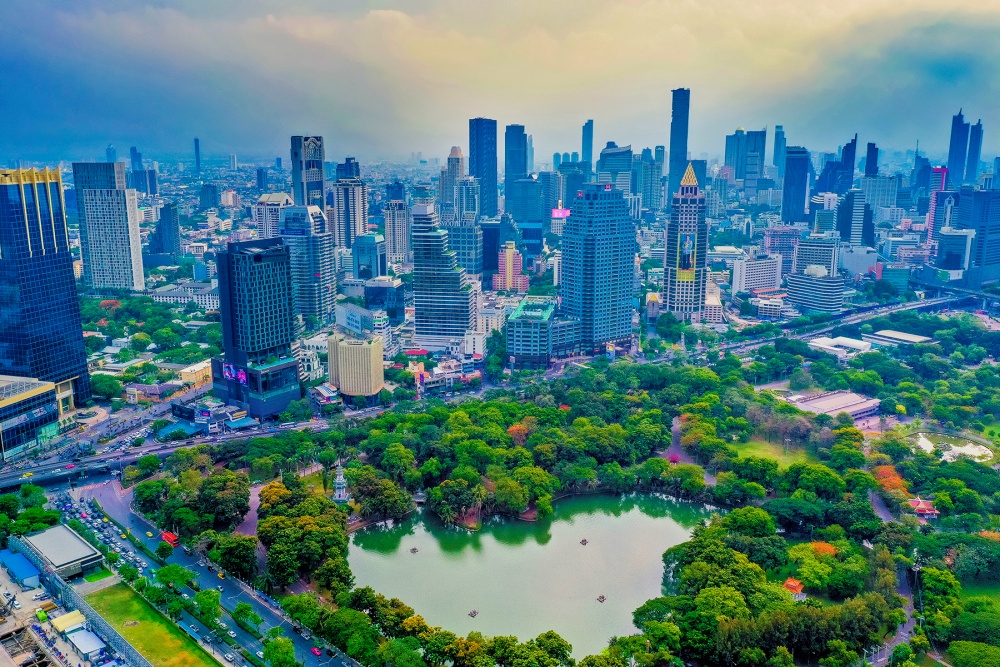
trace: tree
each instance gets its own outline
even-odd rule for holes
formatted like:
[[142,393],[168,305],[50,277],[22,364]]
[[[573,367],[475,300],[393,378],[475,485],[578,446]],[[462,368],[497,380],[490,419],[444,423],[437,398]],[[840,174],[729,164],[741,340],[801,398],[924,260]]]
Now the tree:
[[235,622],[243,626],[249,626],[255,629],[262,623],[263,619],[254,610],[253,605],[243,601],[237,603],[232,612],[232,616]]
[[172,350],[180,347],[183,341],[179,335],[169,328],[162,328],[153,332],[151,339],[157,346],[160,351]]
[[194,597],[194,601],[198,608],[198,612],[201,619],[210,627],[212,627],[221,614],[221,595],[218,590],[210,589],[206,589],[196,593]]
[[108,400],[115,398],[120,397],[123,390],[122,383],[113,376],[102,374],[92,374],[90,378],[91,382],[91,391],[96,396]]
[[352,404],[356,410],[364,410],[367,406],[367,397],[360,395],[352,397]]
[[153,341],[149,335],[140,332],[133,335],[129,343],[129,346],[132,351],[139,353],[145,352],[149,346]]
[[265,644],[263,652],[265,662],[271,667],[300,667],[300,663],[296,660],[295,655],[294,645],[290,639],[283,637],[279,637],[273,639]]
[[173,546],[169,543],[165,541],[160,541],[155,551],[156,557],[163,561],[164,561],[172,555],[173,551]]
[[246,581],[252,579],[257,571],[257,553],[258,539],[252,536],[230,535],[219,538],[217,546],[220,556],[219,563],[223,569],[238,578]]
[[179,589],[185,585],[194,578],[193,573],[189,570],[178,564],[170,564],[158,569],[155,575],[157,582],[167,587],[179,592]]
[[143,476],[149,476],[160,469],[161,463],[159,457],[154,454],[150,454],[141,457],[136,461],[136,465]]
[[124,563],[119,569],[119,576],[127,583],[131,583],[135,581],[138,576],[138,569],[130,563]]

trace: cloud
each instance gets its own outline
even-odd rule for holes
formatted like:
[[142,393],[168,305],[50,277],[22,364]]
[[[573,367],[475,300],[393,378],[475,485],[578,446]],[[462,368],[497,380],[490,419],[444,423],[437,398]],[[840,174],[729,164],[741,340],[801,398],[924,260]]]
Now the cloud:
[[200,136],[206,154],[285,155],[289,134],[323,133],[331,156],[400,157],[415,151],[444,156],[452,144],[467,145],[467,118],[482,115],[524,124],[534,136],[538,162],[553,152],[578,149],[580,124],[594,117],[598,147],[609,139],[638,146],[666,144],[672,87],[692,88],[691,152],[721,154],[724,136],[734,128],[784,124],[790,142],[830,151],[856,132],[887,147],[908,148],[917,138],[930,151],[945,151],[951,114],[961,105],[971,117],[985,116],[986,154],[996,150],[996,102],[1000,76],[1000,10],[988,11],[972,0],[934,1],[840,0],[835,4],[789,0],[627,0],[611,3],[594,0],[371,2],[86,2],[62,4],[14,0],[0,5],[0,80],[0,153],[31,159],[81,158],[100,154],[106,141],[139,146],[148,156],[188,152],[192,136]]

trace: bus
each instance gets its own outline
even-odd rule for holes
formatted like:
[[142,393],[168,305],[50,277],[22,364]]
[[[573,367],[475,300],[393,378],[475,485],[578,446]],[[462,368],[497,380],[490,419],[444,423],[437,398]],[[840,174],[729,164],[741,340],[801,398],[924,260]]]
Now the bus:
[[173,547],[179,546],[179,539],[176,535],[171,532],[161,532],[161,539],[168,543]]

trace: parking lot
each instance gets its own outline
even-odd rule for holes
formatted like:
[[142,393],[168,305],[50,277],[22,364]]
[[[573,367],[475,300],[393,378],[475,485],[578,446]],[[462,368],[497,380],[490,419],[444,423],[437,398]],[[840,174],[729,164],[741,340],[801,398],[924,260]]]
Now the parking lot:
[[62,493],[53,502],[61,510],[65,521],[78,520],[95,533],[96,538],[105,545],[113,552],[119,554],[123,561],[130,563],[137,568],[140,576],[150,577],[155,573],[155,569],[151,569],[146,557],[135,552],[125,535],[98,509],[93,501],[76,501],[67,493]]

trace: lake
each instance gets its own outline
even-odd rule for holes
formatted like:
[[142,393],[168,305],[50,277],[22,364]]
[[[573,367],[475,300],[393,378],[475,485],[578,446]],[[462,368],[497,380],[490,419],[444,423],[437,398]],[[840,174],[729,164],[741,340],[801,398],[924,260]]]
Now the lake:
[[[575,496],[556,501],[552,518],[534,522],[489,518],[478,533],[444,525],[429,511],[415,513],[403,520],[366,528],[352,535],[349,561],[358,586],[369,586],[389,597],[397,597],[409,605],[430,624],[464,635],[475,629],[488,636],[516,635],[524,642],[551,628],[572,644],[576,658],[601,651],[611,636],[637,633],[631,622],[631,612],[647,600],[662,594],[662,554],[667,548],[687,540],[693,527],[710,515],[703,507],[658,496],[637,494],[623,497],[604,495]],[[469,616],[470,609],[479,611],[475,618]]]

